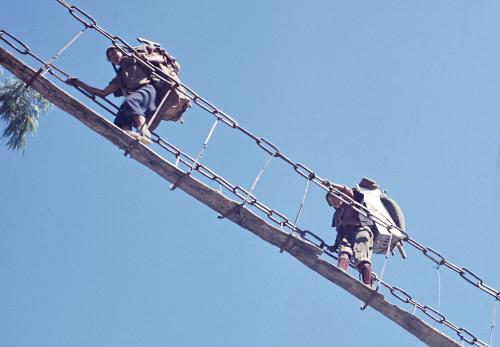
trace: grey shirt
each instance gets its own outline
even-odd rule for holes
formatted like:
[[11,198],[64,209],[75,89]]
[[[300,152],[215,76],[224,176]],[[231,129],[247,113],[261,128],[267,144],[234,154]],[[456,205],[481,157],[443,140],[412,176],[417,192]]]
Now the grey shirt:
[[146,73],[138,64],[133,61],[126,61],[121,64],[116,77],[111,80],[109,84],[117,83],[120,87],[125,89],[128,91],[133,91],[137,89],[142,86],[149,84],[151,82],[148,75]]

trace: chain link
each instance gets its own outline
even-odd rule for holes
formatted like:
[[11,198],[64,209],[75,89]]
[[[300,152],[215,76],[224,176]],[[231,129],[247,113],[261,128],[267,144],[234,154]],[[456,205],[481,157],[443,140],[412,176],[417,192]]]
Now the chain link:
[[425,305],[422,310],[422,312],[435,321],[439,323],[442,323],[446,318],[440,313],[434,309],[426,305]]
[[221,111],[218,111],[217,113],[220,118],[221,121],[227,125],[232,128],[235,128],[239,127],[237,122],[235,120],[225,113]]
[[270,155],[275,156],[280,152],[277,146],[276,146],[267,140],[261,137],[256,140],[257,145]]
[[479,340],[471,333],[467,330],[463,328],[459,328],[457,332],[457,334],[460,338],[462,340],[472,345],[473,344],[477,344],[475,343],[480,342],[479,346],[484,345],[482,346],[487,346],[485,343]]
[[[95,20],[89,15],[83,11],[79,8],[75,6],[70,5],[70,4],[63,0],[57,0],[60,4],[67,8],[70,14],[81,23],[86,27],[88,27],[88,28],[97,26],[97,24]],[[78,16],[77,14],[80,14],[85,18],[90,21],[90,23]]]
[[397,287],[390,287],[390,289],[389,289],[391,294],[400,300],[405,303],[409,303],[414,301],[413,300],[411,296],[408,293],[401,289]]
[[[0,39],[6,43],[11,47],[17,51],[19,53],[25,55],[29,54],[31,52],[30,48],[14,36],[4,30],[0,30]],[[11,40],[15,42],[15,43],[11,42]]]
[[424,250],[422,251],[424,255],[425,256],[433,261],[438,265],[443,265],[445,262],[445,260],[443,256],[437,252],[430,248],[424,248]]
[[[70,10],[69,8],[69,13],[87,28],[91,28],[96,26],[97,24],[95,20],[89,15],[77,7],[75,6],[71,6]],[[78,15],[79,14],[83,16],[83,18]],[[85,19],[89,20],[89,22],[88,23]]]
[[315,173],[311,170],[305,166],[299,163],[295,163],[297,164],[294,164],[293,169],[300,175],[308,180],[311,180],[315,177]]
[[[477,276],[477,275],[465,268],[462,268],[460,274],[460,275],[462,278],[476,287],[481,289],[481,287],[483,284],[483,280]],[[472,279],[470,279],[468,277],[469,275]]]

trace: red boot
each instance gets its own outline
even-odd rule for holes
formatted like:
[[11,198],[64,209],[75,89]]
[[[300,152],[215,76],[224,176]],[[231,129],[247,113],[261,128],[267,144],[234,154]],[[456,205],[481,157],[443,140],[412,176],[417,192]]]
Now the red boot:
[[369,286],[371,286],[373,282],[372,272],[371,271],[371,267],[370,263],[366,262],[362,262],[358,267],[360,273],[362,278],[363,283]]
[[340,254],[340,255],[338,259],[338,263],[337,267],[341,269],[345,272],[346,272],[349,266],[350,260],[350,258],[348,254],[344,253]]

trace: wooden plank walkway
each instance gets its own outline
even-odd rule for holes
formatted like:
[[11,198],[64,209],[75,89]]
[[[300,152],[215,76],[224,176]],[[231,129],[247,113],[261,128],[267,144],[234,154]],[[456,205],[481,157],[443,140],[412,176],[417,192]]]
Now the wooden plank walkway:
[[[294,238],[290,241],[289,235],[271,225],[247,208],[243,207],[236,213],[229,214],[228,219],[273,245],[287,252],[309,268],[348,292],[360,300],[365,301],[370,298],[369,306],[381,313],[425,343],[431,346],[442,347],[451,346],[460,347],[460,344],[422,320],[386,300],[382,294],[375,292],[348,274],[340,270],[335,266],[320,258],[322,250],[307,241],[300,238]],[[112,123],[92,110],[42,76],[33,81],[32,87],[43,95],[51,102],[121,149],[126,150],[134,144],[135,140]],[[236,207],[238,203],[224,196],[195,178],[189,176],[177,187],[218,213],[223,214]],[[176,182],[184,173],[150,148],[141,144],[136,144],[129,152],[131,157],[156,173],[163,178],[172,183]],[[24,82],[30,81],[35,74],[34,70],[5,50],[0,47],[0,64]]]

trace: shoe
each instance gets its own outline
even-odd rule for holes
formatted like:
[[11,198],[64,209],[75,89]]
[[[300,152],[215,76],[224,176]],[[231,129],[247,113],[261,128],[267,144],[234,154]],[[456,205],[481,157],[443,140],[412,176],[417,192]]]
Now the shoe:
[[373,278],[371,270],[371,266],[370,263],[366,262],[362,262],[358,267],[360,273],[362,278],[362,282],[366,285],[371,287],[373,283]]
[[151,133],[146,128],[146,130],[142,132],[142,134],[135,132],[131,130],[126,130],[126,132],[127,134],[140,142],[145,145],[148,145],[152,143],[151,138]]

